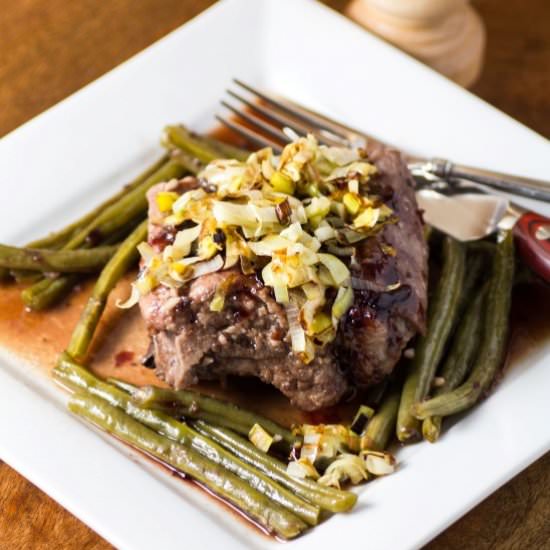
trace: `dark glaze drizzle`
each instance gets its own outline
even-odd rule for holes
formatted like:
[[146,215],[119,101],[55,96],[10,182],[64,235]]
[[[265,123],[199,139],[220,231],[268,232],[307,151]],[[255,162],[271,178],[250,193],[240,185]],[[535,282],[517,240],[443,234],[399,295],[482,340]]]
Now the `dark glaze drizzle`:
[[411,289],[409,285],[404,285],[392,291],[386,292],[379,292],[364,290],[355,291],[355,300],[353,305],[348,312],[343,323],[343,330],[351,330],[366,326],[370,320],[386,315],[398,304],[405,303],[409,298],[411,294]]
[[132,351],[127,350],[123,350],[115,354],[114,358],[115,362],[115,366],[118,367],[128,363],[132,363],[132,362],[134,358],[134,352]]

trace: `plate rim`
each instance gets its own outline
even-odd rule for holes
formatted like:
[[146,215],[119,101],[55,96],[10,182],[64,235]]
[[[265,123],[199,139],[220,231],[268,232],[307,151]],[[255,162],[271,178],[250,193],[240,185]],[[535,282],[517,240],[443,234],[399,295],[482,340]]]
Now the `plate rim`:
[[[9,464],[18,464],[15,468],[20,471],[29,479],[44,490],[64,506],[67,501],[67,508],[79,518],[87,517],[83,520],[96,531],[118,547],[122,548],[139,547],[128,545],[128,539],[116,532],[106,528],[104,521],[88,511],[82,510],[77,501],[73,501],[61,490],[52,484],[50,480],[16,457],[11,455],[6,446],[0,442],[2,456],[6,455],[10,457],[4,460]],[[245,0],[224,0],[209,8],[194,18],[111,70],[50,108],[31,119],[2,137],[0,141],[0,155],[2,150],[2,144],[25,131],[43,116],[70,101],[78,101],[79,94],[92,90],[112,74],[117,72],[121,68],[135,62],[154,47],[168,39],[173,35],[178,34],[208,18],[229,6],[245,6]],[[482,500],[550,448],[550,438],[546,444],[541,444],[540,448],[535,449],[523,462],[517,462],[512,470],[507,470],[498,481],[484,491],[477,493],[470,504],[465,505],[464,509],[448,521],[433,528],[421,542],[417,540],[418,546],[425,543],[447,527],[473,506]],[[9,373],[11,369],[0,368],[0,380],[4,387],[18,388],[20,392],[32,391],[36,399],[36,391],[43,399],[46,407],[54,407],[56,411],[56,418],[64,418],[76,421],[61,408],[60,399],[55,399],[51,388],[47,389],[45,384],[38,380],[31,390],[28,386],[28,382]],[[315,9],[328,10],[332,17],[335,13],[331,9],[308,0],[300,0],[300,5]],[[239,541],[239,545],[248,546],[249,542],[242,538],[243,532],[239,531],[236,535],[235,541]],[[527,128],[507,115],[505,116],[547,143],[546,139]],[[275,5],[274,0],[264,0],[257,5],[263,4],[263,8]],[[293,545],[307,546],[308,537],[297,540]],[[496,109],[476,96],[467,92],[478,101],[496,111]],[[271,546],[271,542],[263,544],[260,540],[254,542],[254,546]],[[93,446],[97,448],[103,448],[106,443],[103,439],[103,443]],[[43,395],[50,395],[54,402],[48,401]],[[422,65],[418,64],[424,70],[431,71]],[[393,49],[401,55],[401,51]],[[97,438],[99,442],[103,438]]]

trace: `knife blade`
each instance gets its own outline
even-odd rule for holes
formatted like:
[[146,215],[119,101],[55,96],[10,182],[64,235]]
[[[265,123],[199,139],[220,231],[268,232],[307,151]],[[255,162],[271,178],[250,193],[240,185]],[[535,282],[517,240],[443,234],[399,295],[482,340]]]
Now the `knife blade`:
[[430,188],[416,190],[417,201],[422,212],[425,222],[461,241],[469,241],[483,238],[499,230],[513,230],[517,248],[524,261],[529,267],[546,281],[550,283],[550,220],[544,216],[527,210],[503,197],[490,194],[467,193],[447,195]]
[[422,189],[416,192],[417,201],[422,212],[425,222],[461,241],[467,241],[480,239],[489,235],[499,228],[499,224],[507,214],[509,207],[509,201],[502,197],[491,195],[468,193],[449,195],[441,193],[433,189]]

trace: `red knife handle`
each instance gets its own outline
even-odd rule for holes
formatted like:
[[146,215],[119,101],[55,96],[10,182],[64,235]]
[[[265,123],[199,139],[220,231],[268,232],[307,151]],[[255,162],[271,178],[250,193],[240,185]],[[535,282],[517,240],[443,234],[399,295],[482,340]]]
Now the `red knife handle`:
[[550,219],[533,212],[526,212],[519,218],[514,227],[514,234],[519,254],[523,260],[530,268],[547,282],[550,283]]

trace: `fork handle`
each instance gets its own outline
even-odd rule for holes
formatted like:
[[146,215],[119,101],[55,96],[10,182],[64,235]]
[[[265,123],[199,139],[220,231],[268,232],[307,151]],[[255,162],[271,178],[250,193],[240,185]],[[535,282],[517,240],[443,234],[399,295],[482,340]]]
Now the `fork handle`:
[[526,212],[520,216],[514,226],[513,231],[517,248],[522,259],[526,264],[530,268],[548,283],[550,283],[550,219],[534,212]]
[[446,179],[458,178],[478,183],[496,189],[518,195],[547,202],[550,202],[550,181],[541,180],[500,173],[488,170],[456,164],[444,159],[431,159],[429,162],[429,171],[441,178]]

